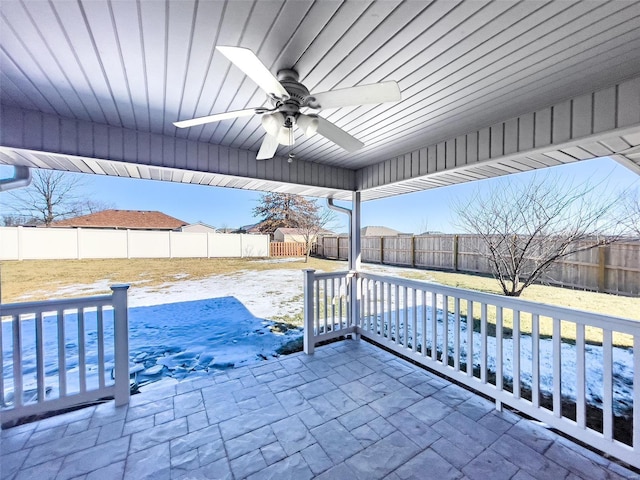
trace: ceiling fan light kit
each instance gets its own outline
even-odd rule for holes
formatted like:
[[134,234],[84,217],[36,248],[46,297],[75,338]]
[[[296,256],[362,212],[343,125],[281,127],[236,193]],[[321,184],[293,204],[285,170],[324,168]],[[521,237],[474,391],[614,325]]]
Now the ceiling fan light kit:
[[281,126],[277,136],[278,143],[282,145],[288,146],[292,146],[294,144],[293,131],[293,127]]
[[313,136],[317,132],[318,126],[318,120],[316,115],[299,114],[298,118],[296,119],[296,123],[298,127],[302,130],[304,135],[308,137]]
[[[275,154],[279,144],[291,147],[294,143],[293,129],[298,127],[307,138],[317,133],[349,152],[353,152],[363,147],[363,143],[331,122],[314,114],[302,114],[299,109],[305,107],[317,110],[401,101],[400,89],[395,81],[390,81],[312,94],[299,80],[298,73],[292,69],[284,69],[277,72],[276,78],[251,50],[245,48],[228,46],[218,46],[215,48],[254,81],[267,95],[273,108],[259,107],[222,113],[191,119],[174,122],[175,127],[183,128],[252,115],[262,115],[261,122],[266,133],[256,158],[260,160],[272,158]],[[289,163],[295,155],[289,151]]]
[[261,122],[264,129],[268,134],[273,136],[277,136],[280,129],[283,124],[284,124],[285,118],[283,114],[279,112],[273,113],[267,113],[262,115]]

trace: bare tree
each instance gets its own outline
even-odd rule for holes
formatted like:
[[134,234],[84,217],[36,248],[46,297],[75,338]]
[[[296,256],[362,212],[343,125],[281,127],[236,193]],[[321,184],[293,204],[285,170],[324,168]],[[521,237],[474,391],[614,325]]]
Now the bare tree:
[[28,224],[31,219],[30,218],[14,214],[2,214],[2,225],[8,227],[13,227]]
[[420,235],[424,233],[428,233],[429,231],[429,222],[427,217],[423,217],[418,226],[417,230],[416,235]]
[[481,237],[485,248],[478,253],[486,258],[505,295],[518,297],[525,288],[537,281],[548,271],[554,262],[575,253],[619,240],[622,229],[615,213],[616,200],[599,194],[593,186],[586,184],[575,186],[547,175],[535,177],[530,183],[503,182],[484,196],[479,192],[467,203],[454,205],[453,210],[457,215],[459,228]]
[[84,191],[84,183],[81,177],[64,172],[52,170],[33,169],[32,183],[27,187],[6,193],[12,199],[8,202],[10,208],[15,214],[5,216],[4,222],[23,224],[34,223],[49,226],[56,221],[71,217],[99,211],[110,207],[107,203],[88,198]]
[[302,237],[305,248],[305,261],[307,263],[313,246],[317,241],[319,236],[325,231],[329,229],[336,222],[336,216],[334,212],[328,209],[323,208],[314,201],[303,199],[303,202],[298,203],[295,210],[296,227],[300,236]]
[[295,208],[298,202],[305,199],[302,197],[294,195],[271,192],[262,195],[257,206],[253,210],[253,216],[261,219],[259,229],[261,233],[265,233],[272,235],[279,228],[296,228],[296,215]]
[[253,215],[262,219],[260,223],[260,231],[272,235],[279,228],[295,228],[300,236],[305,247],[305,263],[308,259],[313,245],[317,240],[318,235],[333,223],[335,219],[333,212],[318,205],[315,200],[309,200],[301,196],[277,193],[267,193],[262,196],[259,205],[253,209]]
[[627,229],[629,234],[637,238],[640,238],[640,189],[630,190],[626,192],[623,202],[623,222]]
[[112,202],[108,202],[100,200],[93,199],[89,199],[85,198],[85,199],[79,201],[72,205],[72,208],[74,215],[85,215],[94,213],[106,210],[115,208],[115,204]]

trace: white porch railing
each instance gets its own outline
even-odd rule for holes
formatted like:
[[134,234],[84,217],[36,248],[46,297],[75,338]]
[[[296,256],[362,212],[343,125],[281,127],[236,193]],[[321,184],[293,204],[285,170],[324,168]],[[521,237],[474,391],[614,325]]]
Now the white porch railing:
[[[524,300],[422,282],[362,273],[347,278],[345,273],[315,275],[307,273],[307,284],[315,286],[304,300],[313,315],[313,335],[309,337],[312,353],[313,342],[350,332],[369,339],[495,399],[498,410],[504,403],[580,440],[635,466],[640,468],[640,322],[541,304]],[[358,320],[345,327],[333,317],[333,282],[350,282],[354,298],[360,298],[351,310]],[[331,331],[332,324],[341,326]]]
[[0,418],[2,425],[8,425],[23,417],[67,408],[107,397],[114,397],[116,405],[127,404],[129,397],[129,364],[127,295],[128,285],[111,286],[113,294],[85,298],[0,305],[0,354],[3,360],[3,370],[0,379]]
[[304,285],[305,298],[304,307],[304,352],[313,354],[314,346],[318,343],[355,332],[353,309],[350,301],[353,285],[354,274],[347,272],[339,272],[315,274],[315,270],[305,270]]

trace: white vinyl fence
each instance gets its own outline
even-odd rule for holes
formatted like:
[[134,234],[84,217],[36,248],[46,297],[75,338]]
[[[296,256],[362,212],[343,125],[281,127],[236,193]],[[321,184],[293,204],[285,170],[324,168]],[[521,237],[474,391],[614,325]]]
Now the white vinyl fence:
[[269,235],[228,234],[141,230],[61,228],[0,227],[0,260],[74,259],[135,258],[201,258],[224,257],[269,257]]

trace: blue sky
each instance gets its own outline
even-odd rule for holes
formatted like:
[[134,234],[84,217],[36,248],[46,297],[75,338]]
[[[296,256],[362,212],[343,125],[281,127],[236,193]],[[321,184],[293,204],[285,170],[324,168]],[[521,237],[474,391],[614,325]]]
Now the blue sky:
[[[109,203],[120,209],[141,210],[157,210],[191,223],[200,221],[218,227],[236,227],[257,222],[251,212],[258,202],[261,192],[147,180],[143,180],[114,177],[83,175],[86,193],[94,199]],[[449,206],[455,199],[464,202],[478,190],[483,191],[491,189],[496,183],[505,181],[506,177],[441,188],[364,203],[362,209],[362,226],[382,225],[406,232],[419,233],[425,230],[453,233],[458,230]],[[631,187],[640,186],[640,177],[607,157],[550,168],[544,171],[563,180],[568,179],[577,183],[588,181],[592,183],[602,183],[603,192]],[[529,172],[508,177],[508,181],[526,181],[535,173]],[[0,214],[6,213],[7,193],[0,194]],[[346,222],[340,222],[334,230],[346,232]],[[0,175],[5,177],[12,174],[6,168],[0,170]]]

